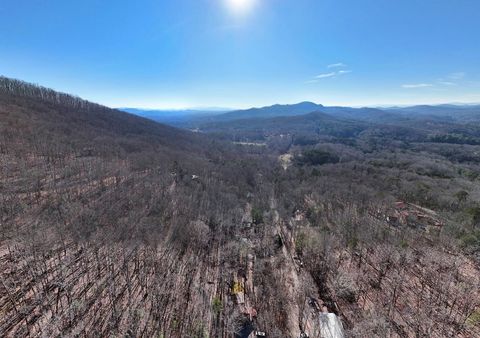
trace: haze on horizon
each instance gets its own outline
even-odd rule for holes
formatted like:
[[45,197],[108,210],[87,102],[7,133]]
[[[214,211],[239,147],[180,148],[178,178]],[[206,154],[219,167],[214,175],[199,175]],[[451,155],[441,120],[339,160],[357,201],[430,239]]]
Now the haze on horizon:
[[421,1],[407,0],[399,2],[375,0],[141,0],[134,2],[100,1],[88,0],[74,3],[57,0],[36,1],[6,0],[0,4],[0,74],[44,85],[114,107],[162,108],[213,107],[243,108],[281,103],[312,101],[327,105],[365,106],[448,103],[453,102],[480,103],[480,47],[478,43],[480,2],[468,0],[427,0]]

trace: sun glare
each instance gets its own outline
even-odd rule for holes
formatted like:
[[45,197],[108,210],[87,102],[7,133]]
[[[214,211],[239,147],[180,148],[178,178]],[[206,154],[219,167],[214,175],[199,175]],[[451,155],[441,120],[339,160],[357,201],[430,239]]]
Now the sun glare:
[[247,13],[254,7],[256,0],[224,0],[226,1],[228,6],[233,13],[241,15],[241,14],[245,14]]

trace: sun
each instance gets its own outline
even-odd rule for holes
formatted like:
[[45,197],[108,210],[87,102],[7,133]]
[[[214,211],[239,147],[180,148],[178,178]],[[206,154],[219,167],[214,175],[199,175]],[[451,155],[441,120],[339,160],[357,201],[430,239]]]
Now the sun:
[[251,10],[252,10],[256,2],[256,0],[225,0],[229,8],[233,13],[238,14],[245,14]]

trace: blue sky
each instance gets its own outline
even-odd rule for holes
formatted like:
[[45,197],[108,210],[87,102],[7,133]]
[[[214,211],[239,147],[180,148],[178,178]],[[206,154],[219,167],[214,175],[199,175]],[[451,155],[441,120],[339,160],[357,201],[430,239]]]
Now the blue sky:
[[248,107],[308,100],[331,105],[372,105],[465,102],[480,102],[480,1],[476,0],[134,0],[87,0],[77,1],[55,0],[1,0],[0,5],[0,74],[21,79],[79,95],[90,100],[117,107],[175,108],[192,107]]

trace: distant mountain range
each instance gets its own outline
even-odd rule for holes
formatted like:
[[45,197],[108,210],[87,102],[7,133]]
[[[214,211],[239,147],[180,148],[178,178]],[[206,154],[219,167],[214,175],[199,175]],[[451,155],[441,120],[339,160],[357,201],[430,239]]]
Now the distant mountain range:
[[278,104],[266,107],[229,111],[207,110],[171,110],[167,111],[157,110],[143,110],[131,108],[123,108],[122,110],[128,112],[160,122],[191,129],[202,129],[206,126],[234,121],[257,119],[267,119],[279,117],[288,117],[304,115],[315,112],[320,112],[336,118],[348,119],[367,122],[382,122],[382,123],[407,121],[421,119],[426,120],[466,122],[480,121],[480,105],[455,105],[451,104],[435,105],[420,105],[408,107],[396,107],[376,108],[364,107],[360,108],[333,106],[326,106],[310,102],[302,102],[297,104],[285,105]]
[[436,118],[440,118],[459,122],[464,121],[462,122],[479,121],[480,119],[480,105],[461,105],[446,104],[442,105],[421,105],[399,108],[396,107],[384,109],[387,111],[405,116],[412,116],[412,115]]
[[0,76],[0,304],[0,337],[69,336],[91,332],[102,337],[124,334],[133,337],[230,337],[259,329],[269,337],[301,337],[300,327],[322,330],[325,326],[318,309],[337,313],[353,337],[399,336],[480,337],[479,311],[473,312],[480,302],[479,283],[480,244],[478,194],[480,187],[480,122],[480,107],[451,105],[381,108],[327,107],[308,102],[227,112],[197,111],[129,111],[159,120],[168,118],[196,131],[183,130],[28,83]]
[[157,122],[169,124],[175,126],[181,125],[194,118],[204,117],[205,118],[209,116],[223,114],[231,111],[227,108],[221,108],[211,107],[213,108],[197,109],[171,110],[152,110],[148,109],[128,108],[118,108],[119,110],[143,117],[153,120]]

